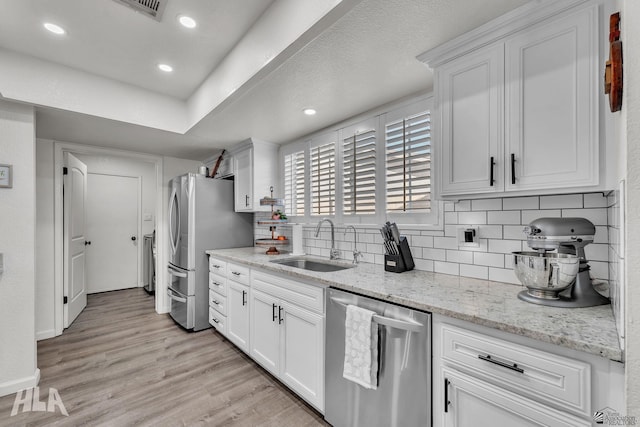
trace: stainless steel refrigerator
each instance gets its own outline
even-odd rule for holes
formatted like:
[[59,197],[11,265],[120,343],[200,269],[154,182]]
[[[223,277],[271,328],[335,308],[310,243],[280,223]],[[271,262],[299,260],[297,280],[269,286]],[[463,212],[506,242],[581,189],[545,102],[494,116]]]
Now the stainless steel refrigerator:
[[196,331],[209,328],[208,315],[208,260],[204,250],[238,247],[253,246],[253,214],[234,213],[234,194],[233,181],[211,179],[201,175],[189,173],[172,179],[169,183],[169,217],[168,215],[170,253],[168,267],[170,281],[167,292],[170,299],[172,318],[185,329]]

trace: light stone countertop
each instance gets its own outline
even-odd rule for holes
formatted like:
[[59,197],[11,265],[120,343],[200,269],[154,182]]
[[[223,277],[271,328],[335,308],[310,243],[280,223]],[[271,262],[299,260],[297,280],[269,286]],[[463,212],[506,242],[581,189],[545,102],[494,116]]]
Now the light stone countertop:
[[[612,310],[610,305],[586,308],[560,308],[541,306],[519,300],[516,295],[525,288],[515,285],[415,270],[401,273],[385,272],[382,265],[361,263],[354,268],[332,272],[315,272],[269,262],[279,259],[290,258],[290,255],[267,256],[264,248],[243,248],[210,250],[206,253],[227,261],[239,263],[343,290],[466,321],[568,348],[600,356],[616,361],[622,361],[623,357],[619,342]],[[319,257],[306,256],[311,260]]]

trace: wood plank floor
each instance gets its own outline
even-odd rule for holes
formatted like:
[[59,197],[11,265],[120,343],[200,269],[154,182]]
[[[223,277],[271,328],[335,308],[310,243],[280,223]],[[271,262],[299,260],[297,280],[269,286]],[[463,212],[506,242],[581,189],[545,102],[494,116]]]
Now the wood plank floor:
[[63,335],[38,343],[38,366],[41,370],[40,400],[46,402],[50,387],[57,389],[69,416],[46,412],[22,412],[10,417],[15,395],[0,397],[0,426],[80,426],[231,426],[327,426],[320,415],[212,329],[190,334],[177,326],[168,315],[155,314],[153,297],[149,296],[140,288],[89,295],[87,308]]

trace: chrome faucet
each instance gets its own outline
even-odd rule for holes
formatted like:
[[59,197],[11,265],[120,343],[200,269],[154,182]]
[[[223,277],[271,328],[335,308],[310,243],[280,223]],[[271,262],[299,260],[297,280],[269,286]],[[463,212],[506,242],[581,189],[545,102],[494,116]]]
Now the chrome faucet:
[[362,253],[357,249],[357,233],[356,228],[352,225],[348,225],[345,230],[345,237],[349,229],[353,229],[354,235],[354,240],[353,259],[353,264],[358,264],[358,257],[362,257]]
[[335,248],[335,238],[334,225],[332,221],[328,218],[324,218],[319,221],[316,230],[315,237],[318,237],[322,223],[326,221],[330,224],[331,230],[331,243],[330,256],[330,260],[334,260],[339,258],[340,251]]

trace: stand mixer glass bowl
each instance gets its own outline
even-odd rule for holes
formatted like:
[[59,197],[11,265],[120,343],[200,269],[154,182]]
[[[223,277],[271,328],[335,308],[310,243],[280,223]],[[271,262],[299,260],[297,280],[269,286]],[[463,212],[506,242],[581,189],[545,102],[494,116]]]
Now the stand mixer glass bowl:
[[580,260],[578,256],[570,254],[542,252],[513,252],[514,258],[514,270],[517,277],[523,285],[527,287],[528,294],[534,297],[545,299],[559,299],[559,293],[568,288],[574,283],[579,270]]

